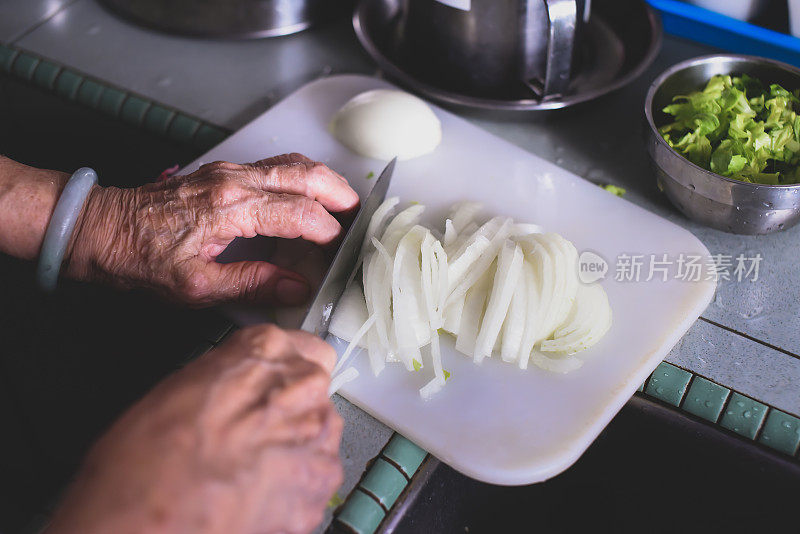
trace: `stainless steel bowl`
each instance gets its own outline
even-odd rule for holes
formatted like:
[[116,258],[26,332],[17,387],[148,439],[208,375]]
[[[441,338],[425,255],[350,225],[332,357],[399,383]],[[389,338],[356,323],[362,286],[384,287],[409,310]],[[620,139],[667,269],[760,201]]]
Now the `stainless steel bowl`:
[[646,136],[647,149],[654,163],[659,187],[676,207],[688,217],[719,230],[740,234],[765,234],[791,227],[800,221],[800,185],[764,185],[747,183],[722,176],[695,165],[671,148],[658,132],[658,127],[670,121],[671,117],[661,111],[674,96],[701,89],[712,76],[718,74],[747,74],[767,84],[778,83],[790,90],[800,88],[800,69],[777,61],[751,56],[725,54],[699,57],[676,64],[656,78],[649,88],[645,102]]

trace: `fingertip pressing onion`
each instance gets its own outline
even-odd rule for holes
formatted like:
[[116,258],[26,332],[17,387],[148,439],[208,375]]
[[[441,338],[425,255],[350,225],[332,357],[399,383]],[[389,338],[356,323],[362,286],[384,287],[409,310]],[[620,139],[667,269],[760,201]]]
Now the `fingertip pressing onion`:
[[440,144],[442,136],[441,123],[428,105],[420,99],[402,91],[386,89],[376,89],[359,94],[346,103],[334,116],[329,128],[336,139],[355,152],[366,157],[383,160],[387,160],[396,156],[401,160],[411,159],[432,152]]

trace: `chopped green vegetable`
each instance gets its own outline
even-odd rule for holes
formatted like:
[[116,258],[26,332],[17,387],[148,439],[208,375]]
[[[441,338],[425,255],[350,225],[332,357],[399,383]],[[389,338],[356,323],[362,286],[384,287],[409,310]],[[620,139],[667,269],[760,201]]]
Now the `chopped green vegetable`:
[[797,113],[800,108],[800,89],[791,93],[775,83],[766,88],[759,80],[748,76],[734,77],[727,75],[717,75],[711,78],[703,90],[675,96],[672,103],[664,108],[664,112],[673,116],[675,121],[659,128],[659,132],[669,145],[695,164],[718,174],[746,182],[777,185],[800,183],[800,117]]
[[366,178],[367,180],[372,179],[375,175],[375,173],[371,171],[367,174]]
[[626,194],[626,189],[612,184],[607,184],[599,186],[612,194],[621,197]]
[[452,374],[448,371],[447,370],[443,370],[444,378],[445,376],[445,381],[447,381],[451,375]]
[[340,497],[338,493],[335,493],[328,502],[327,505],[328,508],[336,508],[343,504],[344,500]]
[[413,359],[412,364],[415,371],[419,371],[422,367],[422,363],[415,359]]

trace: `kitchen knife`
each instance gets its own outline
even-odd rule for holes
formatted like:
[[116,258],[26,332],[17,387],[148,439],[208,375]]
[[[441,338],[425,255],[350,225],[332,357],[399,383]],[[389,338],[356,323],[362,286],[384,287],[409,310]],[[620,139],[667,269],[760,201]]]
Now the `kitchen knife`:
[[370,192],[364,200],[358,214],[348,230],[313,300],[301,325],[301,329],[322,337],[327,335],[331,316],[344,290],[358,259],[363,241],[369,224],[375,211],[383,202],[389,187],[397,158],[395,157],[387,165],[381,173]]

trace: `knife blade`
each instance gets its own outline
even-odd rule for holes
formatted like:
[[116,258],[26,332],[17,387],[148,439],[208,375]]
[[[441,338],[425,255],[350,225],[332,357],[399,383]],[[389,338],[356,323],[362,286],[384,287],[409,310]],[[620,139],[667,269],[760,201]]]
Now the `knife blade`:
[[397,159],[395,156],[386,166],[374,184],[372,189],[362,203],[360,210],[347,232],[313,300],[310,305],[300,328],[306,331],[322,337],[327,335],[329,323],[338,302],[344,291],[351,273],[355,267],[368,226],[376,210],[384,201],[391,181]]

